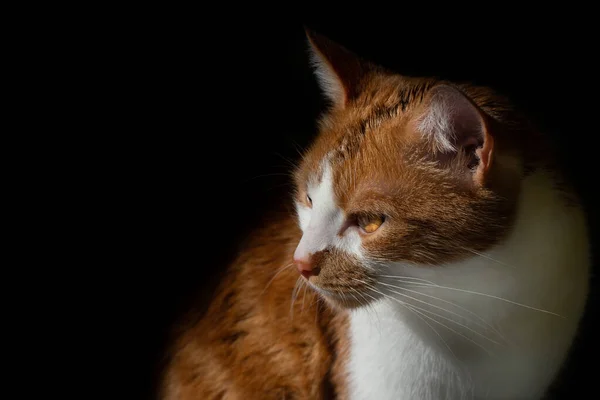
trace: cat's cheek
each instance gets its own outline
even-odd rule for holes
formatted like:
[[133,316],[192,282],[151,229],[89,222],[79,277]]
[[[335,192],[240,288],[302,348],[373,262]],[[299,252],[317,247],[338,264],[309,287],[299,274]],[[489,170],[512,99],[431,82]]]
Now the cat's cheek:
[[336,243],[336,247],[350,255],[358,258],[359,259],[363,259],[363,251],[362,240],[360,235],[356,229],[351,231],[347,231],[344,236],[343,239]]
[[311,209],[302,205],[303,204],[296,203],[296,207],[300,229],[304,232],[308,226],[311,218]]

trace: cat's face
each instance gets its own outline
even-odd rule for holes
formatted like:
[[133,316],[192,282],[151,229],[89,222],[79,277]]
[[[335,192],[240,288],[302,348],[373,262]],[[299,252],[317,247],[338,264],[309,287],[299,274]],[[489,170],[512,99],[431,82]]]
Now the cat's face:
[[494,133],[502,129],[501,124],[476,104],[493,100],[488,92],[472,90],[473,97],[468,97],[467,89],[432,80],[411,79],[391,74],[357,59],[350,53],[323,38],[312,35],[311,40],[321,84],[333,102],[333,108],[322,121],[320,135],[305,155],[296,173],[296,190],[295,203],[302,234],[294,259],[308,271],[305,275],[312,287],[338,305],[353,307],[377,296],[367,290],[396,263],[408,263],[423,268],[443,268],[443,264],[469,257],[494,245],[506,235],[512,221],[522,172],[517,147],[509,141],[499,144]]

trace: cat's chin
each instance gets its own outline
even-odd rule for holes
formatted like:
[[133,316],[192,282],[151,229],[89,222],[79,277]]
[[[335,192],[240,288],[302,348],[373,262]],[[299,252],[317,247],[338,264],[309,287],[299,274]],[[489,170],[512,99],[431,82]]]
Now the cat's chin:
[[336,308],[344,309],[348,310],[355,309],[365,306],[376,299],[371,299],[360,294],[360,292],[343,292],[328,290],[321,287],[308,279],[306,279],[308,286],[312,289],[329,304]]

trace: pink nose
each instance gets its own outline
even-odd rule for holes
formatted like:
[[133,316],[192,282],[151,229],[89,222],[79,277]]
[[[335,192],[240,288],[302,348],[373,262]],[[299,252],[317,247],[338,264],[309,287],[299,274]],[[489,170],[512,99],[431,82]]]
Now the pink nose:
[[298,258],[294,257],[294,263],[298,269],[299,273],[307,279],[311,276],[315,275],[315,271],[311,262],[310,258]]

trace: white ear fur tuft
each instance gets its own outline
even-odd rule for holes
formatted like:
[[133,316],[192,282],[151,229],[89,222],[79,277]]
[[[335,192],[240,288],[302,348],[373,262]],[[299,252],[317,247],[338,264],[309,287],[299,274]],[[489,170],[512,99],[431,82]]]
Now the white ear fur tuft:
[[311,46],[311,54],[310,58],[313,66],[320,86],[324,94],[335,104],[344,104],[346,100],[346,95],[345,90],[340,78],[326,59],[314,46]]
[[345,48],[323,36],[306,29],[306,33],[310,47],[312,64],[315,66],[315,71],[321,88],[326,96],[333,102],[334,106],[343,108],[350,99],[358,95],[362,79],[369,68],[368,64],[351,52]]
[[445,85],[441,85],[432,89],[432,95],[427,110],[421,117],[418,124],[418,128],[431,143],[435,152],[448,153],[458,152],[459,148],[483,143],[485,132],[485,126],[482,117],[477,109],[458,89]]

